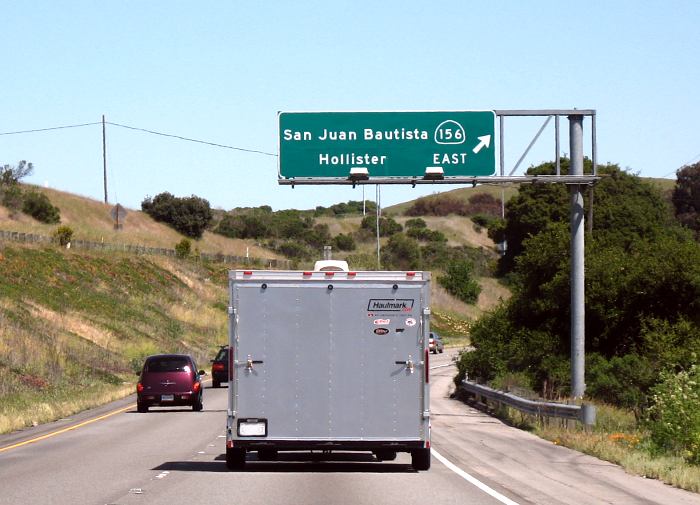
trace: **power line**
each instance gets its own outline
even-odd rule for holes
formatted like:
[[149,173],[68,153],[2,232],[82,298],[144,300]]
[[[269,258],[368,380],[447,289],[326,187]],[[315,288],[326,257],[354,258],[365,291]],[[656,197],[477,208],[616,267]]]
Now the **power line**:
[[700,153],[682,165],[677,169],[662,176],[661,178],[665,178],[670,175],[675,174],[679,169],[684,167],[690,165],[700,158]]
[[[277,154],[258,150],[249,149],[227,145],[201,140],[186,137],[178,135],[164,133],[148,129],[125,125],[106,121],[105,123],[110,125],[132,130],[139,131],[151,134],[173,138],[180,140],[208,145],[216,147],[270,156],[277,157]],[[56,130],[89,126],[99,125],[103,123],[102,122],[95,122],[35,129],[6,132],[0,132],[0,136],[51,131]]]
[[168,134],[147,129],[124,125],[107,121],[107,124],[132,130],[144,132],[156,135],[174,138],[181,140],[198,143],[223,148],[245,152],[260,154],[276,157],[278,156],[277,154],[256,150],[237,147],[206,141],[190,138],[172,134]]
[[87,123],[81,124],[52,127],[37,129],[25,130],[21,131],[5,132],[0,132],[0,135],[10,135],[28,133],[42,132],[47,131],[63,129],[83,127],[86,126],[98,125],[102,122],[93,122],[91,123]]

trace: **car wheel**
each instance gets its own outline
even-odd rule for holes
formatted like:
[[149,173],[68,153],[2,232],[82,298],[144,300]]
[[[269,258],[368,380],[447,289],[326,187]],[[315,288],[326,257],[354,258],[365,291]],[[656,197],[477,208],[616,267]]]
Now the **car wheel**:
[[416,449],[411,451],[412,463],[412,467],[417,471],[424,471],[429,469],[431,464],[431,454],[429,448],[424,448],[422,449]]
[[242,470],[245,468],[246,458],[246,450],[239,448],[226,448],[226,464],[228,469],[235,470]]
[[219,388],[221,384],[219,381],[214,380],[212,386],[213,384],[213,388]]
[[201,394],[195,401],[193,404],[193,411],[201,411],[203,408],[203,400]]
[[139,402],[137,402],[137,411],[140,413],[145,413],[149,411],[149,406],[146,404]]
[[439,352],[439,353],[443,353],[444,351],[444,349],[440,349]]

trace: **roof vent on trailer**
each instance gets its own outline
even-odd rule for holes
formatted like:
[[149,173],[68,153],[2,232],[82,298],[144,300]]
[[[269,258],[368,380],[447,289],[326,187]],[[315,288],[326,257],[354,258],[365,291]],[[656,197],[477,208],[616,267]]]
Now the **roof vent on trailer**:
[[340,271],[349,272],[349,267],[347,261],[335,260],[320,260],[315,262],[314,267],[314,271],[321,271],[325,272],[332,271]]

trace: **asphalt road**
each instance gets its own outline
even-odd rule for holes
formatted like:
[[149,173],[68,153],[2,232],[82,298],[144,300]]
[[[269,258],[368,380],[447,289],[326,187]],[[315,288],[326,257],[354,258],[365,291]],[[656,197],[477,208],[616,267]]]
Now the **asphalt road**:
[[488,505],[503,504],[700,504],[700,495],[681,491],[655,481],[627,475],[618,467],[541,440],[529,434],[508,426],[449,397],[454,368],[447,352],[432,358],[431,396],[433,456],[432,468],[426,472],[413,472],[408,454],[400,454],[394,462],[377,462],[370,454],[334,454],[322,461],[320,455],[280,456],[280,462],[259,462],[252,453],[244,472],[228,472],[224,463],[226,389],[205,389],[205,411],[197,413],[187,409],[155,409],[147,414],[137,414],[132,398],[56,423],[0,437],[0,504],[175,504],[197,502],[213,504],[452,504]]

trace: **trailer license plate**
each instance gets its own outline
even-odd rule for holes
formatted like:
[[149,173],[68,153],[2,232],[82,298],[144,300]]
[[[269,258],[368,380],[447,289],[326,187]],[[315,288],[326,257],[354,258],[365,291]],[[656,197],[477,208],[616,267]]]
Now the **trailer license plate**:
[[266,437],[267,419],[240,419],[238,426],[238,436]]
[[174,401],[174,395],[170,394],[166,394],[168,395],[161,395],[161,401]]

